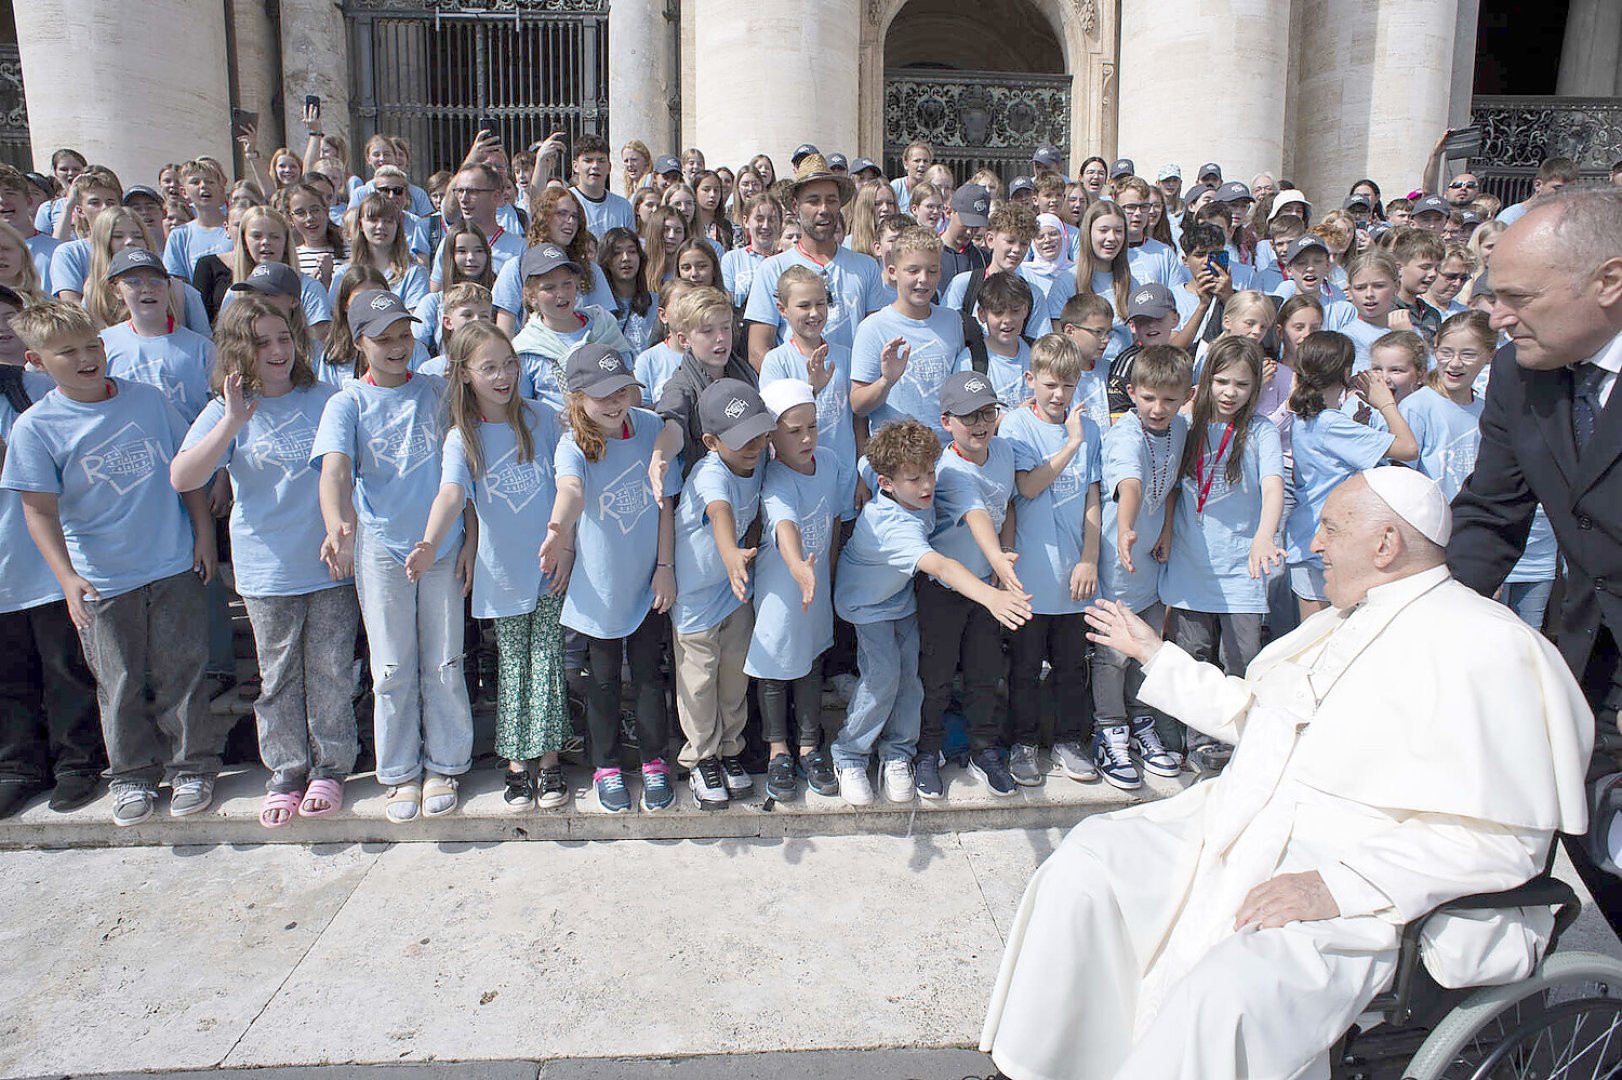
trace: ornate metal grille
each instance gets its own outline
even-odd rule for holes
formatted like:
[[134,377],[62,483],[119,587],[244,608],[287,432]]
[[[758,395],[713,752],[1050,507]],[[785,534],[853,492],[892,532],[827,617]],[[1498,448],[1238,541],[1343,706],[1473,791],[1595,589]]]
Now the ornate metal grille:
[[343,0],[350,31],[357,143],[378,132],[405,136],[411,142],[413,169],[419,180],[435,170],[459,164],[485,116],[494,120],[510,153],[527,147],[558,130],[572,139],[581,133],[607,131],[608,65],[607,0]]
[[1472,100],[1472,122],[1482,128],[1483,140],[1480,155],[1470,162],[1484,189],[1502,197],[1507,205],[1530,196],[1532,180],[1542,160],[1560,155],[1577,161],[1586,175],[1607,176],[1612,162],[1622,158],[1622,99],[1600,98],[1482,96]]
[[885,106],[885,161],[887,175],[901,175],[901,155],[908,143],[922,139],[932,143],[936,160],[950,166],[960,181],[980,168],[990,168],[1006,180],[1030,170],[1030,155],[1037,146],[1047,142],[1065,148],[1070,142],[1071,76],[907,69],[886,71]]
[[14,42],[0,43],[0,160],[26,171],[32,168],[32,156],[18,45]]

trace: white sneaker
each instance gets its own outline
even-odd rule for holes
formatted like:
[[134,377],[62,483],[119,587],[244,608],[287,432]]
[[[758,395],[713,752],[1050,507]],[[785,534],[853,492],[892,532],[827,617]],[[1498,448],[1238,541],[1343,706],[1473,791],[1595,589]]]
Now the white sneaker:
[[883,787],[886,799],[891,802],[902,803],[913,801],[915,788],[911,763],[903,759],[890,759],[882,763],[881,770]]
[[868,806],[874,802],[874,793],[865,767],[837,768],[840,795],[850,806]]

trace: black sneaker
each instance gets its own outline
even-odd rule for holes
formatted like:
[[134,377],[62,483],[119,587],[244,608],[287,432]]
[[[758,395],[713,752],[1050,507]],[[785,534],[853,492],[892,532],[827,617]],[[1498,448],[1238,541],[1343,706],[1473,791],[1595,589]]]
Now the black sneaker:
[[67,773],[58,777],[49,801],[49,808],[55,812],[64,813],[79,809],[94,799],[98,793],[99,779],[96,774],[86,773]]
[[944,784],[940,771],[940,752],[932,751],[917,754],[914,759],[914,784],[917,795],[927,800],[938,800],[944,798],[945,793]]
[[798,793],[795,763],[793,757],[786,753],[780,753],[772,757],[767,770],[766,788],[769,796],[778,801],[789,801],[795,799]]
[[837,796],[840,790],[838,781],[833,768],[825,752],[821,749],[813,749],[808,751],[802,750],[798,763],[799,772],[806,778],[809,788],[817,794],[825,796]]
[[720,762],[724,777],[725,786],[729,796],[736,796],[751,791],[753,787],[752,778],[738,757],[722,757]]
[[570,797],[561,766],[540,767],[537,785],[537,804],[540,808],[549,809],[560,807],[568,803]]
[[527,768],[522,771],[504,770],[505,789],[503,795],[504,804],[509,811],[517,813],[530,809],[534,805],[535,795],[535,787]]
[[1003,759],[1002,753],[998,749],[990,747],[973,752],[970,757],[969,770],[984,783],[994,796],[1007,797],[1015,795],[1018,786]]
[[725,805],[730,798],[721,762],[716,758],[705,758],[694,765],[689,774],[689,780],[696,802],[702,805]]

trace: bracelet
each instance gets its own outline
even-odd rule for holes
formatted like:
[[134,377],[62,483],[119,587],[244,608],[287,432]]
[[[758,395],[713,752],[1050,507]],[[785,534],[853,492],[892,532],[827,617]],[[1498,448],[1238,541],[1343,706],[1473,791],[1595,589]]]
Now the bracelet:
[[656,562],[656,568],[673,568],[673,562]]

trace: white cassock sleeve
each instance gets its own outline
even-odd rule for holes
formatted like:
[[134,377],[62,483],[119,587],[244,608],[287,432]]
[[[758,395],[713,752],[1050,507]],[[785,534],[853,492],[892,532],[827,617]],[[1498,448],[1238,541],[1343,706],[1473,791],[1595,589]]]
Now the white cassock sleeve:
[[1344,917],[1389,914],[1398,923],[1412,922],[1448,900],[1479,893],[1502,891],[1518,886],[1539,873],[1553,835],[1550,831],[1516,829],[1462,817],[1421,813],[1408,816],[1401,824],[1362,841],[1319,872]]
[[1230,745],[1237,743],[1252,696],[1247,679],[1226,675],[1215,665],[1197,661],[1173,642],[1165,642],[1143,668],[1144,679],[1138,693],[1139,700],[1170,715],[1201,732]]

